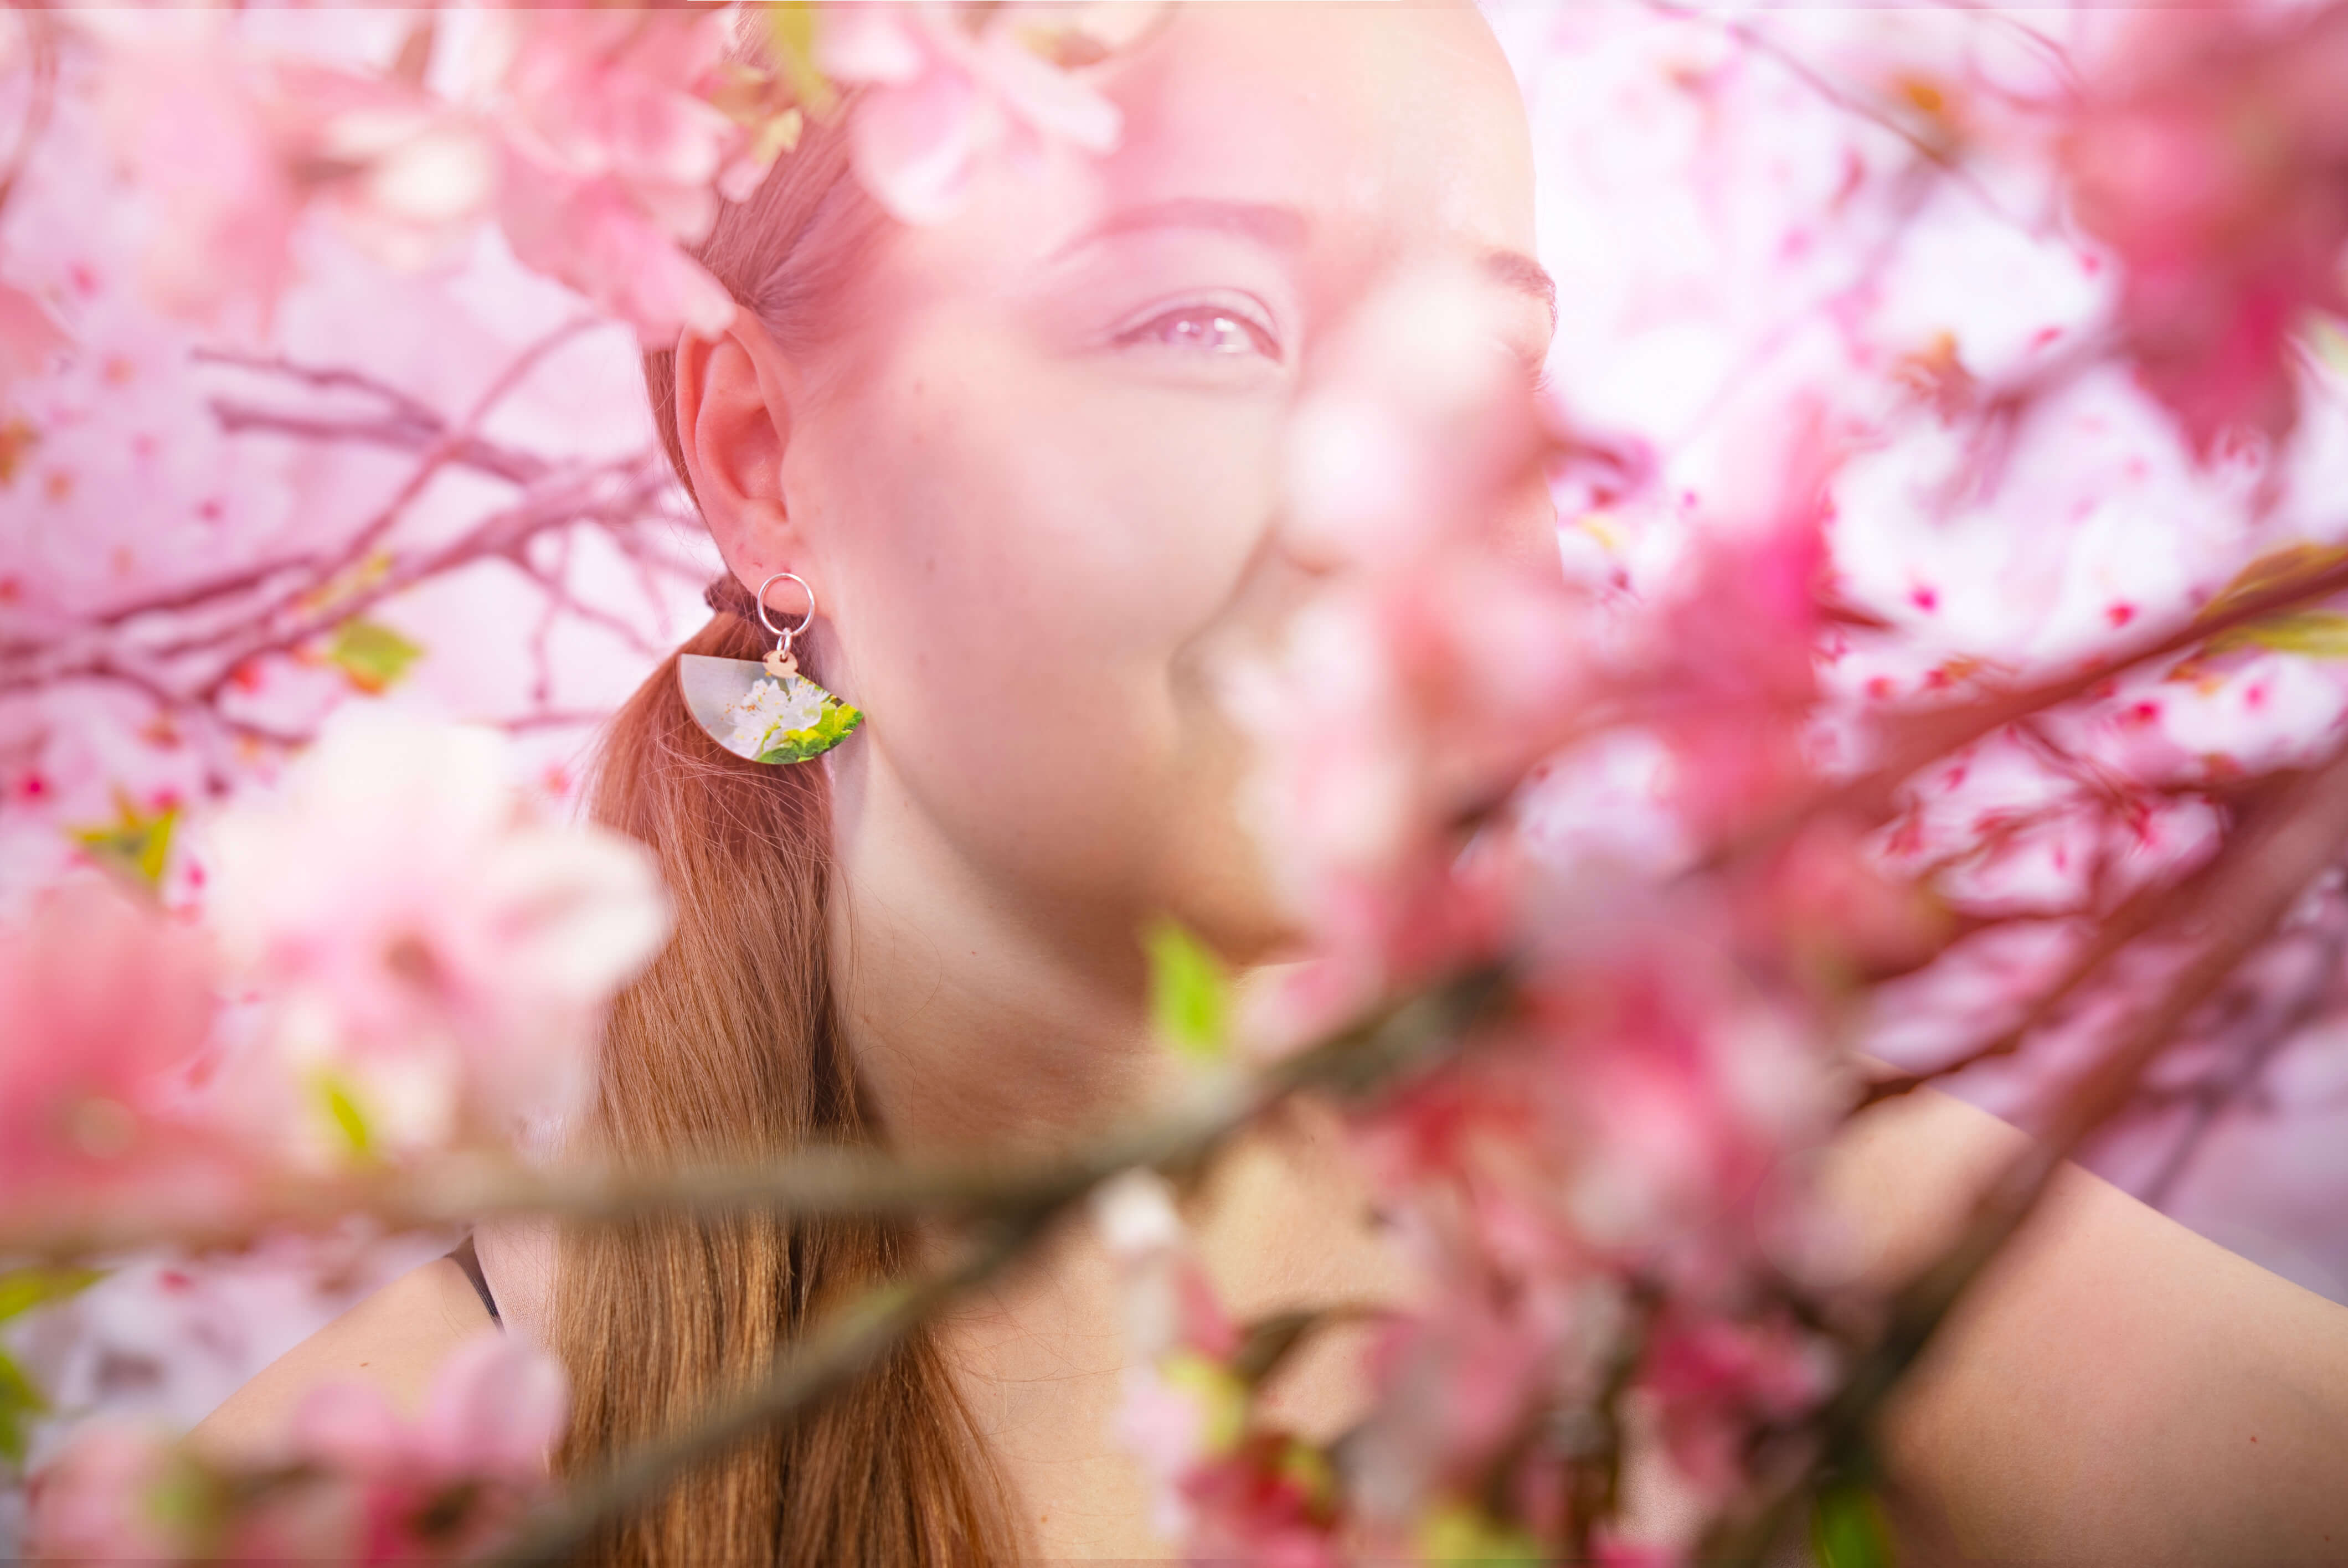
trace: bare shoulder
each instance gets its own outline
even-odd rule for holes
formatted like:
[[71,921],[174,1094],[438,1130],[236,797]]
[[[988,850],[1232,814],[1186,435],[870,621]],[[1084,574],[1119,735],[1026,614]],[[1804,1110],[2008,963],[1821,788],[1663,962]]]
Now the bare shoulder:
[[263,1369],[194,1429],[188,1442],[200,1455],[226,1461],[265,1457],[277,1449],[297,1407],[311,1390],[325,1383],[355,1380],[376,1385],[405,1409],[416,1407],[437,1368],[452,1350],[489,1326],[491,1320],[466,1275],[445,1257],[416,1268],[366,1297]]
[[[1893,1478],[1975,1558],[2130,1564],[2342,1561],[2348,1556],[2348,1490],[2340,1486],[2340,1454],[2348,1451],[2348,1311],[2215,1245],[2076,1166],[2064,1166],[2028,1224],[1945,1326],[1881,1432]],[[2024,1134],[1970,1105],[1931,1092],[1863,1115],[1842,1139],[1828,1175],[1865,1238],[1868,1260],[1885,1279],[1899,1278],[1952,1238],[1979,1183],[2027,1143]]]

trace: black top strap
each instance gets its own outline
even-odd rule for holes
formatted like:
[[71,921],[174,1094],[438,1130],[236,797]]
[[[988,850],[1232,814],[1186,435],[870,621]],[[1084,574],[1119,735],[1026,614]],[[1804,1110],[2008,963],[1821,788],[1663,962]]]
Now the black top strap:
[[502,1327],[502,1318],[480,1266],[473,1237],[469,1233],[459,1245],[446,1255],[463,1271],[473,1286],[492,1320]]

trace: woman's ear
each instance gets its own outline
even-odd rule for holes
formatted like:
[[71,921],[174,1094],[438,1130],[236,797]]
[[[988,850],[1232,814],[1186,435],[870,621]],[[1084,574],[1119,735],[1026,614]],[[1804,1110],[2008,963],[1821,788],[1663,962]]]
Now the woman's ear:
[[695,497],[721,554],[736,576],[754,585],[774,572],[790,569],[802,551],[783,493],[783,459],[790,436],[796,377],[762,324],[748,311],[741,311],[731,328],[716,339],[684,334],[675,355],[676,429]]

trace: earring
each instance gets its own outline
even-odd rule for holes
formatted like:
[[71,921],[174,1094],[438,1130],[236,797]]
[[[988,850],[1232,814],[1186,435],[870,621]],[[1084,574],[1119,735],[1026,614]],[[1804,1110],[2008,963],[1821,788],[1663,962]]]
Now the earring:
[[[797,763],[819,755],[840,743],[862,721],[862,712],[800,673],[792,644],[814,620],[816,606],[812,587],[794,573],[779,572],[764,580],[755,598],[759,623],[778,641],[763,661],[686,654],[676,660],[680,690],[696,723],[726,751],[747,759],[769,764]],[[808,609],[795,625],[778,628],[769,617],[766,596],[773,583],[788,579],[807,592]]]

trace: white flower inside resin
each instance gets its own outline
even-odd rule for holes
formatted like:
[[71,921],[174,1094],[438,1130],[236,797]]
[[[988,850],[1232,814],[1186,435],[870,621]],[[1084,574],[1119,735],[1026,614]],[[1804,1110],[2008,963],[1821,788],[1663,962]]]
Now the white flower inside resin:
[[725,715],[736,727],[728,746],[739,754],[755,757],[773,748],[786,733],[811,728],[822,719],[825,695],[820,688],[793,674],[781,680],[763,679],[756,682],[743,697],[726,705]]

